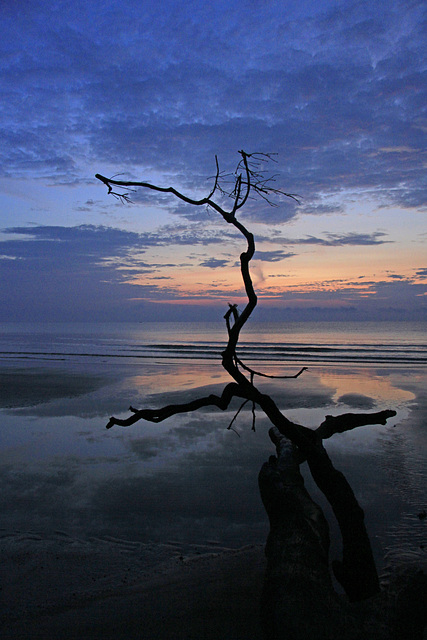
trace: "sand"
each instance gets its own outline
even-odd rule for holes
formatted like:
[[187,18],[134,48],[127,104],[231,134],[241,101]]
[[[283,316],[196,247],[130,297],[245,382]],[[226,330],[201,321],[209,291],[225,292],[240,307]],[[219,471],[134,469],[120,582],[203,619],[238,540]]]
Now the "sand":
[[[73,371],[49,374],[43,368],[21,371],[9,366],[2,372],[0,402],[2,410],[2,513],[0,535],[0,638],[4,640],[48,638],[89,640],[93,639],[190,640],[259,640],[259,605],[265,562],[263,544],[233,550],[205,542],[208,535],[229,546],[230,532],[243,532],[236,544],[244,544],[248,539],[265,540],[266,535],[256,537],[258,520],[267,526],[255,480],[261,464],[273,452],[260,426],[255,437],[237,438],[225,429],[223,415],[178,420],[159,438],[147,426],[131,431],[105,431],[106,418],[124,404],[123,393],[136,394],[134,378],[118,379],[116,386],[105,385],[102,377]],[[390,370],[386,376],[367,376],[366,370],[347,381],[341,371],[322,380],[307,376],[303,392],[291,402],[303,412],[316,412],[321,419],[329,411],[337,383],[370,397],[378,394],[378,408],[398,408],[397,424],[349,434],[328,443],[328,447],[361,499],[375,552],[383,554],[384,548],[419,556],[425,549],[425,522],[417,517],[425,507],[425,373],[419,370]],[[185,527],[201,545],[138,542],[108,537],[89,537],[94,531],[135,538],[146,523],[163,534],[156,539],[184,539]],[[161,475],[155,466],[158,459],[174,472]],[[194,528],[204,518],[207,524],[200,532]],[[164,398],[155,398],[158,405],[170,396],[166,388]],[[153,498],[145,489],[157,487]],[[210,446],[216,428],[216,448]],[[152,539],[148,530],[140,540]],[[187,518],[180,525],[181,510]],[[169,505],[166,518],[163,505]],[[218,529],[212,534],[212,522]]]
[[1,565],[2,606],[0,634],[3,640],[44,638],[78,639],[128,639],[158,640],[183,639],[248,640],[260,638],[259,619],[259,604],[265,561],[262,545],[249,546],[238,550],[200,551],[195,555],[183,556],[175,545],[150,545],[114,540],[77,540],[59,532],[46,539],[33,534],[3,533]]

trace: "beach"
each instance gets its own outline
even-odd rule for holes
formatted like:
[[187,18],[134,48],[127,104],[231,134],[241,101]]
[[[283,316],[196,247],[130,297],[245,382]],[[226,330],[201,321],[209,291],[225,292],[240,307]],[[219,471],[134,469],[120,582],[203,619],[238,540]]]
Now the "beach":
[[[274,451],[267,435],[269,424],[258,414],[255,433],[251,431],[251,411],[241,413],[234,424],[238,435],[227,428],[240,403],[223,413],[213,409],[176,417],[161,424],[139,423],[128,429],[104,429],[110,415],[127,415],[128,405],[156,407],[219,391],[227,379],[216,359],[159,357],[159,353],[138,360],[133,342],[131,359],[119,355],[130,348],[121,329],[105,350],[87,355],[91,345],[90,335],[67,338],[56,329],[55,338],[45,330],[45,346],[26,333],[27,344],[2,358],[0,370],[1,429],[0,463],[1,497],[0,527],[1,579],[1,632],[3,638],[187,638],[259,639],[258,610],[265,564],[264,549],[269,524],[258,493],[257,476],[261,465]],[[398,415],[385,425],[368,426],[332,438],[325,444],[336,466],[344,472],[365,511],[365,519],[379,570],[387,572],[387,564],[406,562],[425,566],[426,520],[419,517],[426,507],[426,374],[423,365],[397,361],[364,363],[312,362],[307,373],[295,380],[262,383],[289,418],[315,428],[327,414],[394,409]],[[332,534],[331,558],[339,554],[339,536],[326,506]],[[303,467],[307,488],[322,505],[322,498]],[[296,373],[292,362],[280,366],[280,372]],[[158,344],[168,344],[166,334],[159,337]]]
[[[171,548],[143,549],[139,544],[122,541],[80,541],[56,534],[49,539],[23,535],[3,541],[2,562],[4,604],[8,611],[3,615],[2,638],[99,638],[190,639],[194,638],[247,639],[260,637],[257,603],[259,599],[264,567],[263,547],[252,546],[238,550],[210,552],[206,549],[191,557],[176,555],[170,560]],[[155,552],[155,566],[149,566]]]

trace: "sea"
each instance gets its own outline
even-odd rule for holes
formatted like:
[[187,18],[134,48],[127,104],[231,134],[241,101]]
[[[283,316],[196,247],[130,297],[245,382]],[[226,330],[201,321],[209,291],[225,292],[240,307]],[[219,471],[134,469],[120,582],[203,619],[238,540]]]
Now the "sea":
[[[269,422],[256,407],[254,430],[252,409],[234,401],[225,413],[213,408],[177,415],[161,423],[139,422],[127,428],[105,428],[110,416],[123,417],[130,415],[129,407],[152,408],[181,403],[220,391],[229,380],[221,365],[221,353],[226,343],[226,329],[222,323],[5,323],[0,325],[0,535],[50,535],[54,532],[80,539],[112,540],[166,545],[193,553],[208,549],[227,549],[265,542],[269,524],[259,496],[257,477],[262,464],[275,452],[268,436]],[[426,387],[427,342],[425,322],[347,322],[251,323],[243,329],[237,354],[247,366],[271,376],[294,376],[303,366],[308,369],[296,379],[255,378],[256,385],[272,395],[287,418],[315,429],[327,415],[394,409],[398,414],[384,425],[370,425],[335,436],[324,443],[336,467],[346,475],[363,509],[374,552],[380,568],[393,558],[425,559],[427,522],[427,418]],[[303,464],[301,469],[309,492],[325,509],[332,531],[332,554],[339,554],[339,533],[330,510]]]
[[[62,360],[83,362],[87,359],[119,359],[123,361],[142,359],[168,359],[171,363],[186,359],[196,361],[219,360],[226,343],[225,327],[220,323],[160,322],[136,323],[88,323],[0,324],[0,356],[3,361],[29,360],[34,361]],[[251,361],[262,361],[276,365],[292,363],[315,364],[350,364],[360,366],[367,364],[406,365],[423,366],[427,365],[427,349],[426,326],[423,322],[327,322],[278,323],[259,322],[249,324],[242,333],[238,351],[239,355]]]

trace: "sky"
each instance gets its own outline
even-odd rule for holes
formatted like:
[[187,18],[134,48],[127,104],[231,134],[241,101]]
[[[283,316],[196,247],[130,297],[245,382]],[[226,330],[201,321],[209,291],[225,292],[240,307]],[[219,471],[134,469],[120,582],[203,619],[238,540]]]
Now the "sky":
[[0,321],[95,321],[218,320],[229,303],[246,303],[237,259],[245,244],[214,210],[186,205],[170,196],[143,190],[132,194],[133,205],[116,201],[94,177],[96,173],[172,187],[199,199],[210,193],[217,155],[222,172],[233,172],[239,160],[238,150],[277,154],[263,169],[275,177],[276,187],[298,195],[300,204],[280,196],[273,207],[261,200],[250,200],[238,217],[254,233],[257,247],[251,270],[260,305],[253,316],[259,320],[427,320],[427,257],[426,252],[427,6],[419,0],[284,0],[186,1],[106,0],[80,1],[0,0]]

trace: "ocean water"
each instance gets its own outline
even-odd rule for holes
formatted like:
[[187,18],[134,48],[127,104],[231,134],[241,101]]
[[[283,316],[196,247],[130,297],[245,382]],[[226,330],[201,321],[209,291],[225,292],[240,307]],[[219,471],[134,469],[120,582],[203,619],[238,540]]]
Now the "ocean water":
[[[129,428],[104,429],[110,415],[126,417],[129,407],[157,407],[219,392],[229,379],[221,367],[220,354],[226,343],[225,327],[220,323],[98,324],[0,324],[0,528],[4,537],[30,531],[41,536],[56,532],[85,539],[136,541],[147,544],[179,545],[180,549],[230,548],[265,541],[269,525],[258,494],[257,477],[261,465],[275,451],[268,438],[269,423],[258,410],[253,433],[251,408],[240,412],[231,430],[227,429],[239,407],[237,400],[225,413],[211,407],[191,414],[181,414],[159,424],[140,422]],[[305,365],[309,369],[296,380],[257,380],[264,391],[272,394],[282,411],[292,420],[315,429],[328,414],[395,409],[398,415],[385,425],[368,426],[333,437],[325,444],[336,466],[346,474],[364,510],[376,558],[381,567],[392,557],[421,559],[426,552],[426,496],[427,404],[425,400],[427,348],[425,325],[421,323],[251,323],[243,332],[238,354],[245,363],[270,375],[292,375]],[[308,488],[324,508],[331,522],[333,538],[332,557],[339,549],[339,538],[330,511],[303,467]]]
[[[88,358],[155,359],[166,358],[170,360],[218,360],[227,340],[224,325],[217,323],[150,323],[64,324],[0,324],[0,357],[5,360],[62,359],[72,361]],[[327,322],[277,323],[249,323],[242,333],[238,353],[243,358],[277,364],[300,362],[305,364],[324,363],[385,364],[389,365],[402,364],[427,365],[427,344],[425,324],[420,322],[340,323]]]

